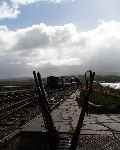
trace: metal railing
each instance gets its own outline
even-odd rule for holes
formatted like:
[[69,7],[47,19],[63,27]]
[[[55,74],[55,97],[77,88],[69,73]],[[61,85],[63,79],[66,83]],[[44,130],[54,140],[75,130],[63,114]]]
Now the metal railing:
[[[56,149],[58,144],[60,143],[59,134],[56,130],[54,126],[54,124],[52,118],[50,114],[50,111],[45,94],[45,92],[42,83],[41,77],[39,72],[38,71],[37,75],[35,71],[33,71],[34,78],[36,86],[36,91],[39,97],[39,102],[41,109],[43,117],[45,124],[45,126],[48,131],[50,137],[49,138],[48,144],[50,141],[51,150],[52,149]],[[84,98],[84,102],[79,118],[77,125],[77,126],[71,140],[69,149],[72,150],[76,150],[80,134],[81,129],[83,124],[84,116],[85,118],[85,113],[88,113],[88,102],[90,98],[90,96],[92,92],[92,86],[95,74],[95,72],[93,72],[90,70],[85,73],[85,81],[86,85],[85,85],[87,93]],[[89,72],[89,76],[87,78],[87,75]],[[64,140],[63,138],[62,140]]]

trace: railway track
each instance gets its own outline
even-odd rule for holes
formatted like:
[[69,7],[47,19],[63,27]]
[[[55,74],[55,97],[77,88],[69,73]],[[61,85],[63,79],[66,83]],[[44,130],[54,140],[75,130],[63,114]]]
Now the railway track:
[[27,91],[23,90],[21,90],[19,91],[5,92],[0,92],[0,110],[5,108],[13,104],[14,103],[16,103],[23,100],[29,98],[27,97],[31,97],[32,98],[34,94],[33,91],[34,90],[25,90]]
[[6,107],[2,109],[0,109],[0,120],[2,120],[8,117],[19,110],[27,106],[28,106],[33,103],[33,100],[29,99],[25,99],[25,100],[12,104],[11,105]]
[[37,106],[35,101],[34,100],[34,96],[33,91],[29,90],[19,90],[21,91],[4,92],[0,93],[0,139],[4,138],[6,136],[11,133],[15,130],[19,128],[22,125],[34,117],[38,114],[39,114]]
[[[7,136],[13,132],[17,129],[18,129],[27,122],[29,121],[41,113],[39,105],[37,96],[35,95],[34,94],[33,90],[22,90],[20,91],[16,91],[10,92],[0,93],[0,130],[0,140],[4,139]],[[64,101],[65,97],[65,91],[54,91],[52,95],[47,99],[50,107],[50,111],[51,111],[61,104]],[[69,93],[69,94],[66,91],[68,97],[68,95],[72,93]]]

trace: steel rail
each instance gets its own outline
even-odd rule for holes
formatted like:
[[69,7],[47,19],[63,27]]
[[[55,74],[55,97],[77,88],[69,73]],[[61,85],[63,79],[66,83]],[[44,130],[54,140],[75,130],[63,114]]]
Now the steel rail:
[[7,118],[8,117],[19,110],[33,103],[35,101],[32,100],[30,101],[25,103],[20,106],[18,106],[18,107],[7,111],[7,114],[6,112],[0,115],[0,121]]
[[16,107],[21,104],[33,98],[31,97],[32,98],[28,98],[15,103],[9,105],[1,109],[0,110],[0,115],[1,113],[2,112],[6,110],[7,111],[11,109],[12,108]]
[[10,91],[0,92],[0,95],[11,94],[15,93],[28,92],[34,92],[34,90],[32,89],[25,89],[23,90],[18,90]]

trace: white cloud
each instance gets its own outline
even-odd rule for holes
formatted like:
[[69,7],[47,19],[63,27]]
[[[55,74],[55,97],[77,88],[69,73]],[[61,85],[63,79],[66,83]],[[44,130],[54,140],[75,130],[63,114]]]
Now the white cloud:
[[[5,64],[4,67],[8,68],[8,72],[11,71],[11,66],[15,70],[10,73],[17,72],[20,67],[21,73],[26,72],[28,68],[31,69],[35,67],[42,68],[43,73],[48,71],[48,73],[57,71],[57,73],[66,73],[70,72],[72,73],[81,71],[85,69],[91,68],[99,72],[105,73],[106,72],[120,72],[120,58],[119,60],[120,54],[120,22],[112,21],[110,22],[103,22],[93,29],[85,32],[83,32],[77,27],[73,24],[67,24],[63,26],[48,26],[42,23],[40,24],[25,28],[14,31],[7,29],[7,27],[3,26],[0,29],[0,38],[1,36],[0,43],[0,68],[2,71],[3,67],[1,64]],[[64,68],[70,68],[68,70]],[[77,66],[79,67],[72,67]]]
[[16,18],[20,13],[20,12],[17,5],[13,4],[14,3],[10,4],[6,2],[8,1],[2,1],[0,4],[0,19],[9,18]]

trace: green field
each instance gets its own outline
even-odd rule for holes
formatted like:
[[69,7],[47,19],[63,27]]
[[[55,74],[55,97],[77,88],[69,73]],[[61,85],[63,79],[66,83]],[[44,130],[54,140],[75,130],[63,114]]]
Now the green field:
[[105,94],[96,93],[95,96],[95,103],[98,105],[102,105],[103,106],[101,110],[102,112],[109,113],[120,113],[120,96],[109,95]]

